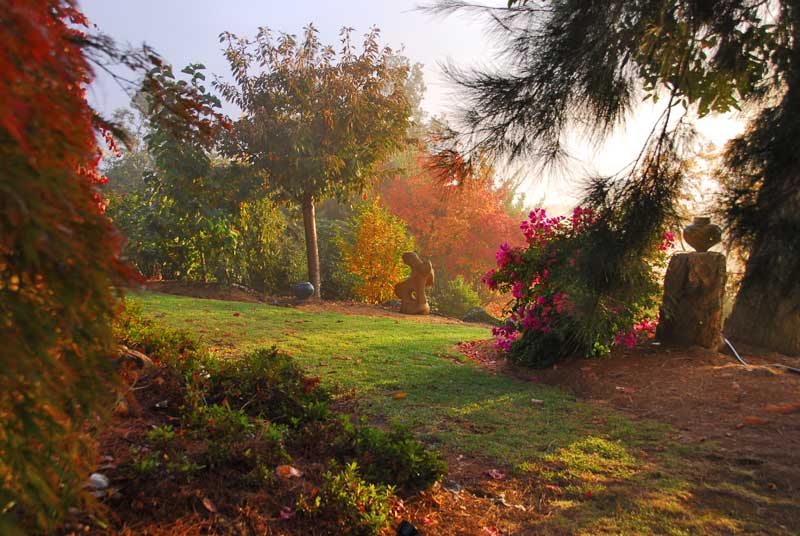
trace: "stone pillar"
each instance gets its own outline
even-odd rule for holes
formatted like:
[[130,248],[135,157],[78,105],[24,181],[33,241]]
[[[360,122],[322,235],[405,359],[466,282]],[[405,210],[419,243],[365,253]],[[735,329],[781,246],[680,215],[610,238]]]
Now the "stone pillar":
[[656,335],[659,340],[665,343],[683,346],[699,345],[711,349],[717,349],[723,343],[722,336],[723,304],[727,274],[725,256],[717,252],[692,252],[675,254],[671,259],[664,279],[664,293]]

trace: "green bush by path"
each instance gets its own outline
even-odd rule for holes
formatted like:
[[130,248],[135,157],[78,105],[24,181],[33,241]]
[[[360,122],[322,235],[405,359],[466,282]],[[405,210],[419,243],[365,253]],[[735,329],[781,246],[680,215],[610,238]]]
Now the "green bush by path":
[[[306,517],[312,516],[319,526],[347,528],[352,534],[377,535],[390,523],[389,508],[396,487],[408,492],[423,490],[441,478],[446,467],[442,459],[405,431],[383,432],[364,423],[353,425],[348,417],[335,418],[329,406],[331,395],[319,385],[320,379],[305,375],[292,358],[273,349],[260,349],[229,359],[216,357],[186,331],[160,326],[152,319],[142,317],[139,306],[130,305],[117,324],[118,337],[135,349],[149,351],[156,364],[155,378],[139,389],[160,385],[169,398],[163,407],[173,424],[156,426],[138,438],[132,436],[129,460],[122,468],[131,488],[143,492],[151,482],[167,479],[200,487],[210,478],[225,478],[227,492],[253,487],[285,494],[279,483],[281,470],[286,471],[294,453],[316,452],[330,472],[303,476],[320,490],[307,498],[297,497],[297,509]],[[363,480],[355,464],[360,464]]]
[[432,296],[432,307],[435,312],[453,318],[462,319],[467,312],[471,309],[480,306],[481,301],[479,296],[475,289],[461,276],[457,277],[442,284],[435,289]]

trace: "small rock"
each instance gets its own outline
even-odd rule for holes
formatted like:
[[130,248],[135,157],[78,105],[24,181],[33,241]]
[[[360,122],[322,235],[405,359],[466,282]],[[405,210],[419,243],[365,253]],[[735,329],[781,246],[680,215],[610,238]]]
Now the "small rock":
[[109,478],[100,473],[92,473],[89,478],[89,485],[92,489],[100,491],[108,488],[110,484]]
[[409,522],[404,519],[398,527],[397,532],[397,536],[415,536],[419,534],[418,529],[413,525]]
[[154,407],[157,409],[164,409],[168,408],[168,400],[163,400],[161,401],[156,403]]
[[451,480],[446,480],[442,485],[443,489],[452,493],[455,495],[459,495],[463,488],[460,484],[456,482]]

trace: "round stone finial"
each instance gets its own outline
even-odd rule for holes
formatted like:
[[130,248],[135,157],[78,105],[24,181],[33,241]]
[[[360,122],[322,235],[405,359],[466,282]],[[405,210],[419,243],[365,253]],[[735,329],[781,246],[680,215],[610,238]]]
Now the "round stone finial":
[[721,241],[722,235],[720,227],[711,223],[711,218],[706,216],[693,217],[693,223],[684,228],[683,237],[686,242],[698,252],[706,252],[710,248],[717,244]]

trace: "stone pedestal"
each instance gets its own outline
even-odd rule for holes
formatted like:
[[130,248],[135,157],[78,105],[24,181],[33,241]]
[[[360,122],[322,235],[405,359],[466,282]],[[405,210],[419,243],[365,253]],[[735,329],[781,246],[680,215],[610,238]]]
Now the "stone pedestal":
[[724,295],[726,282],[726,260],[723,254],[715,252],[693,252],[675,254],[670,261],[664,280],[664,293],[656,335],[663,343],[684,346],[698,345],[716,350],[722,343],[722,324]]

